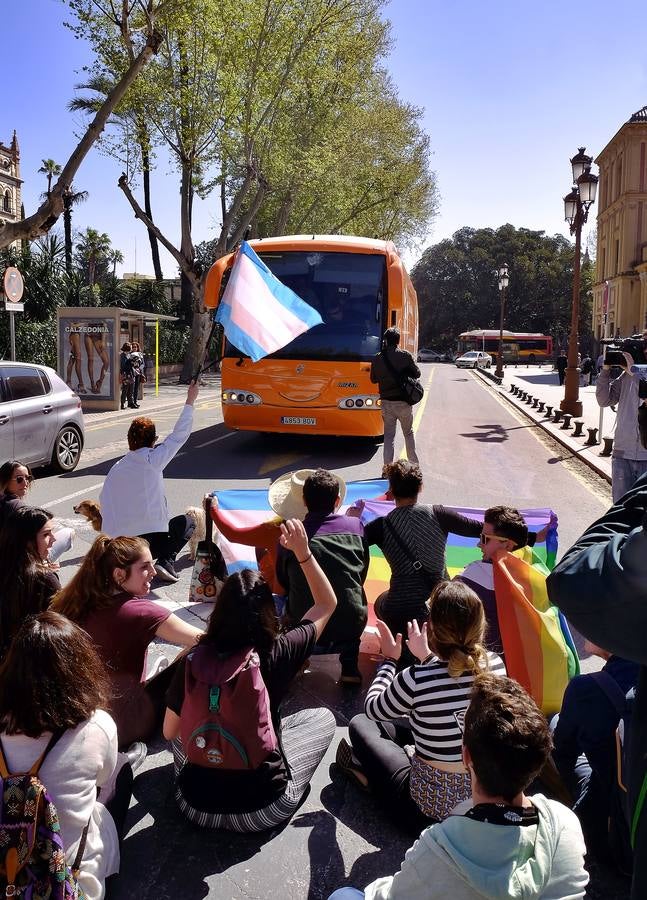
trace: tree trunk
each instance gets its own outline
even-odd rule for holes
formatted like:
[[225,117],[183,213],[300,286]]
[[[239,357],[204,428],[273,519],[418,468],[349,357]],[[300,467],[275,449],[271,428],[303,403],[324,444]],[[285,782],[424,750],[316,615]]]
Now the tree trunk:
[[[140,145],[142,157],[143,181],[144,203],[144,209],[149,219],[153,220],[151,201],[150,182],[150,155],[145,143],[143,141]],[[161,266],[158,242],[154,232],[149,228],[148,233],[155,276],[157,281],[162,281],[163,277]]]
[[26,239],[32,240],[51,229],[63,211],[63,195],[65,190],[69,188],[83,160],[103,131],[109,118],[148,61],[158,51],[162,38],[161,34],[154,32],[149,37],[147,43],[103,102],[65,165],[59,178],[47,199],[36,212],[26,219],[16,222],[0,223],[0,250],[17,240]]
[[66,194],[64,197],[64,208],[63,212],[64,230],[65,256],[65,267],[67,275],[71,277],[73,272],[72,267],[72,232],[71,209],[70,197]]
[[179,381],[184,384],[188,384],[195,375],[198,368],[204,360],[207,338],[211,329],[213,311],[204,309],[203,300],[205,279],[203,278],[194,293],[194,303],[192,323],[188,349]]

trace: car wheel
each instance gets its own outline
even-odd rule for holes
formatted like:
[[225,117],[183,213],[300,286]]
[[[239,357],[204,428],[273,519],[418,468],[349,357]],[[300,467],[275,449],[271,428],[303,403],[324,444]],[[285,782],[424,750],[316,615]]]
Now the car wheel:
[[534,353],[530,353],[528,359],[529,364],[533,365],[536,364],[536,357]]
[[71,425],[67,425],[60,430],[55,440],[52,458],[52,466],[59,471],[64,472],[72,471],[77,465],[79,461],[83,444],[81,435],[77,429]]

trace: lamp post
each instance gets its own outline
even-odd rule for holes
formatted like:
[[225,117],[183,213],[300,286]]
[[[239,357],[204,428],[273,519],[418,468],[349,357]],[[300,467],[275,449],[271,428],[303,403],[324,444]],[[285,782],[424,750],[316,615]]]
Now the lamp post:
[[505,293],[509,283],[508,265],[504,262],[497,271],[499,280],[498,285],[500,293],[500,317],[499,340],[497,365],[495,375],[500,378],[503,378],[503,332],[505,309]]
[[569,194],[564,198],[565,212],[565,220],[569,223],[571,235],[575,235],[575,251],[573,281],[572,312],[568,351],[568,363],[565,375],[565,395],[559,406],[561,410],[575,416],[582,416],[582,404],[579,399],[578,334],[580,302],[581,234],[583,225],[587,222],[589,209],[595,200],[597,189],[598,177],[591,173],[592,158],[584,153],[585,148],[581,147],[571,161],[574,186]]

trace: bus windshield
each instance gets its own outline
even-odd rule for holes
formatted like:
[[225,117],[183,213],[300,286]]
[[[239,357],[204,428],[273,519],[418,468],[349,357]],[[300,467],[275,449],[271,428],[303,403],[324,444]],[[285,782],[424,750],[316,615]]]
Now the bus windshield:
[[[369,360],[380,350],[386,275],[386,263],[384,255],[312,251],[266,251],[258,254],[275,276],[320,313],[324,323],[307,331],[273,354],[271,358],[288,359],[300,359]],[[236,357],[243,355],[227,341],[225,356]]]

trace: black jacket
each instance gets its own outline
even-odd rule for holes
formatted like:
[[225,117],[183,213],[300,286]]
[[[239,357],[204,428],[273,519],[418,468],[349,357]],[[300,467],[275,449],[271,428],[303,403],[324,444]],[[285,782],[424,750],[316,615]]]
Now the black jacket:
[[[603,516],[591,525],[558,564],[547,580],[549,596],[583,635],[610,652],[641,665],[632,720],[629,753],[629,790],[630,808],[635,810],[638,797],[647,774],[647,473]],[[647,893],[647,807],[644,807],[636,828],[632,900],[643,900]]]
[[378,383],[380,398],[384,400],[404,400],[400,384],[394,377],[383,358],[386,352],[389,361],[397,373],[403,376],[411,376],[418,379],[421,373],[412,356],[409,352],[398,348],[390,348],[377,354],[372,361],[370,375],[371,382]]

